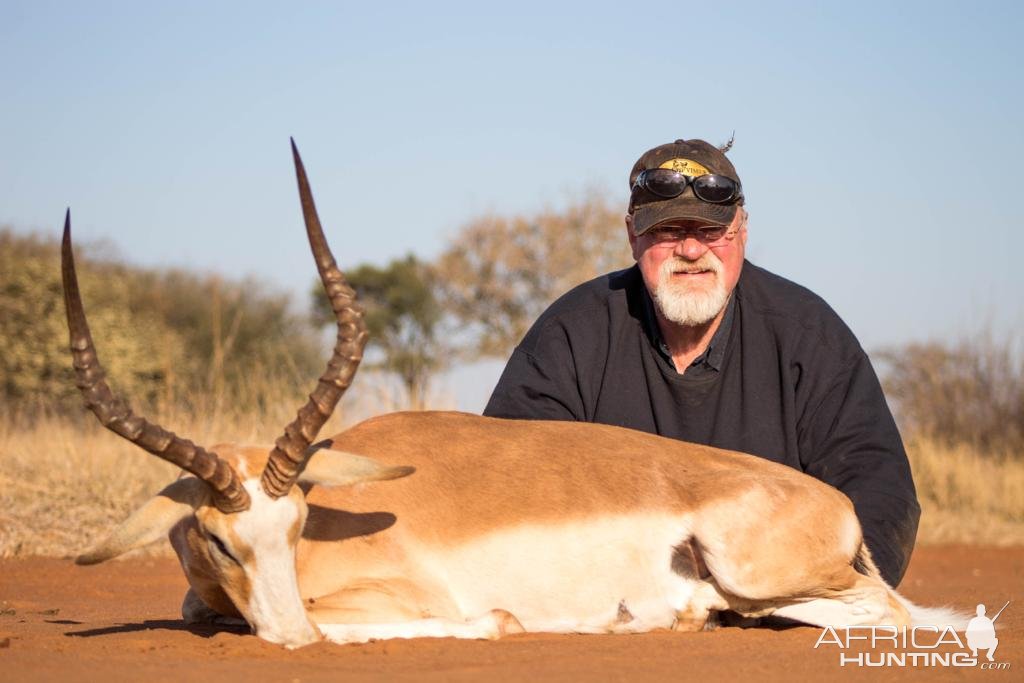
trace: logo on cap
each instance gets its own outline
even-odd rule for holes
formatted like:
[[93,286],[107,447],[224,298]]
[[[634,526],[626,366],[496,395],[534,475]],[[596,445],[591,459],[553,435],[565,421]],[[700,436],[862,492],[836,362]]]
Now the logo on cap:
[[702,175],[711,174],[708,169],[695,161],[684,158],[673,158],[661,164],[659,168],[670,169],[674,171],[679,172],[686,176],[695,177]]

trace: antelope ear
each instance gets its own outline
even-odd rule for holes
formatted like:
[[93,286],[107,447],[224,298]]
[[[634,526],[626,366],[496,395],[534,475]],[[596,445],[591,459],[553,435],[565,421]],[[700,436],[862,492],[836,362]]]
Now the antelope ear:
[[416,468],[409,466],[389,466],[367,457],[346,452],[314,447],[314,455],[307,461],[305,469],[299,476],[299,481],[330,486],[344,486],[365,482],[395,479],[407,476],[414,472]]
[[137,510],[116,528],[106,540],[75,559],[76,564],[83,565],[97,564],[157,540],[166,534],[179,521],[194,512],[195,508],[209,500],[211,494],[209,486],[202,480],[191,476],[174,481]]

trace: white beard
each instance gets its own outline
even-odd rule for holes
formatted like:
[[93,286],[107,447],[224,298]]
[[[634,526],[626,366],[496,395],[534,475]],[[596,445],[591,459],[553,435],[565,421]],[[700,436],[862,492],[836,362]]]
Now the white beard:
[[[698,261],[688,261],[676,258],[666,259],[660,267],[657,287],[652,294],[655,302],[664,317],[669,321],[685,326],[697,326],[705,324],[714,319],[724,308],[730,295],[723,280],[723,263],[709,250]],[[682,272],[700,272],[709,270],[715,274],[713,283],[681,282],[674,279],[672,274]]]

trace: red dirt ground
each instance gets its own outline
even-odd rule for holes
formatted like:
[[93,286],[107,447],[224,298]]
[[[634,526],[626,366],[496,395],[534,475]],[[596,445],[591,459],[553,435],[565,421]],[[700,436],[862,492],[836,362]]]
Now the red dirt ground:
[[919,604],[950,605],[972,614],[976,603],[989,605],[989,617],[1007,600],[1013,601],[996,624],[1000,643],[995,660],[1009,669],[994,670],[917,667],[873,669],[839,666],[839,650],[834,644],[813,648],[822,630],[809,627],[743,629],[731,627],[705,633],[656,632],[636,635],[579,635],[523,634],[492,642],[445,639],[396,640],[359,645],[320,644],[290,652],[237,630],[185,627],[178,612],[186,583],[175,560],[119,560],[95,567],[77,567],[70,560],[38,559],[0,560],[0,681],[160,681],[167,680],[268,681],[387,680],[444,681],[655,680],[829,680],[843,678],[899,680],[983,678],[992,681],[1019,681],[1024,659],[1024,600],[1019,601],[1024,573],[1024,548],[931,547],[918,549],[900,591]]

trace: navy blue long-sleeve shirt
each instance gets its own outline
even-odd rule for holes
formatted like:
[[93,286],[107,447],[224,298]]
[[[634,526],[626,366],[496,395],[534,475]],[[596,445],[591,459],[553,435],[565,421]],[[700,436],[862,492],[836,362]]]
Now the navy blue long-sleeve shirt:
[[920,510],[902,441],[866,353],[836,313],[814,293],[746,261],[729,305],[728,322],[712,342],[711,365],[704,357],[698,372],[679,373],[662,350],[647,291],[637,267],[603,276],[572,289],[542,314],[513,353],[484,412],[493,417],[587,421],[622,426],[672,438],[754,454],[795,468],[838,488],[853,501],[868,546],[885,580],[894,587],[902,579],[914,544]]

